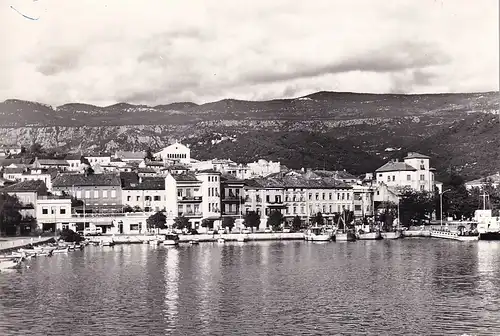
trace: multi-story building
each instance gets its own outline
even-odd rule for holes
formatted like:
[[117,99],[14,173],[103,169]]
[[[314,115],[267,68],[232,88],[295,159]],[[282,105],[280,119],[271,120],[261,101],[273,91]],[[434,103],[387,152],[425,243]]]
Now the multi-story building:
[[91,166],[93,166],[97,164],[101,166],[109,166],[111,161],[111,155],[107,153],[103,153],[101,154],[91,154],[85,155],[83,156],[87,159]]
[[63,171],[70,170],[70,163],[65,159],[41,159],[35,158],[34,162],[32,163],[32,167],[35,168],[56,169],[60,171]]
[[191,172],[187,173],[179,174],[168,174],[165,179],[165,207],[168,225],[173,225],[175,218],[181,216],[187,217],[190,221],[192,226],[197,229],[199,228],[203,217],[202,204],[204,200],[203,196],[202,187],[203,182],[197,178],[195,174]]
[[261,159],[257,161],[252,163],[248,163],[247,165],[250,169],[250,174],[253,176],[260,176],[264,177],[267,176],[271,174],[279,173],[281,170],[280,162],[276,162],[264,160],[265,159]]
[[83,156],[76,154],[70,154],[65,157],[65,159],[68,164],[68,166],[67,170],[70,171],[79,172],[83,170],[84,169],[84,165],[83,165],[81,160]]
[[43,196],[38,196],[37,200],[36,215],[38,227],[44,231],[51,231],[60,230],[64,228],[69,228],[75,230],[75,226],[71,225],[72,217],[71,196],[66,196],[47,195]]
[[114,174],[92,174],[88,175],[80,174],[62,174],[55,178],[53,182],[53,188],[54,192],[59,194],[64,193],[71,195],[84,202],[87,211],[98,212],[122,212],[122,191],[120,178]]
[[177,163],[190,164],[191,162],[190,148],[186,146],[177,142],[173,144],[154,154],[157,157],[164,161],[179,162]]
[[48,191],[51,192],[52,190],[52,181],[58,174],[58,170],[53,168],[45,169],[47,168],[31,168],[33,169],[28,169],[24,171],[18,179],[18,180],[22,181],[33,180],[40,180],[44,182],[46,186]]
[[244,213],[242,209],[245,202],[245,180],[235,178],[232,174],[223,174],[221,177],[221,213],[222,217],[233,217],[236,219],[240,219],[239,223]]
[[484,178],[473,180],[465,183],[465,187],[469,190],[473,189],[474,188],[483,189],[485,186],[490,185],[494,188],[498,188],[500,185],[500,172],[495,173],[497,174],[490,175]]
[[375,171],[377,183],[383,183],[390,187],[402,188],[409,187],[421,191],[428,191],[433,192],[436,185],[434,177],[434,169],[429,166],[430,157],[417,153],[411,152],[405,157],[403,162],[399,162],[398,160],[390,161]]
[[138,183],[132,183],[122,186],[122,202],[123,206],[129,206],[133,208],[140,209],[145,212],[152,212],[165,211],[166,209],[165,205],[166,199],[165,178],[161,177],[157,178],[140,178]]
[[307,172],[301,171],[290,171],[286,173],[273,174],[263,178],[254,179],[245,181],[245,212],[254,211],[261,215],[261,227],[265,227],[267,223],[267,217],[273,211],[279,211],[284,215],[286,222],[291,222],[295,216],[299,216],[303,221],[309,222],[311,217],[318,213],[322,214],[327,224],[333,224],[334,215],[345,210],[354,211],[354,194],[352,186],[330,177],[308,170]]
[[187,217],[190,221],[193,228],[199,229],[202,221],[205,219],[213,221],[216,228],[220,223],[220,173],[213,170],[206,170],[194,173],[190,172],[179,174],[168,174],[165,179],[166,199],[166,208],[167,218],[169,225],[173,224],[174,219],[179,216]]

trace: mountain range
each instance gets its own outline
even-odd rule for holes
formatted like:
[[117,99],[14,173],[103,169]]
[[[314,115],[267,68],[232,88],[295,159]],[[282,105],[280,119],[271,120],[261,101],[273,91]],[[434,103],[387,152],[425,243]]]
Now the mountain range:
[[249,162],[261,158],[280,161],[290,168],[309,167],[346,170],[358,174],[372,171],[391,158],[402,158],[407,151],[415,151],[430,155],[439,175],[445,174],[452,167],[469,179],[494,173],[500,170],[500,135],[498,108],[500,97],[498,92],[451,94],[372,94],[329,92],[318,92],[304,97],[263,101],[249,101],[229,99],[203,104],[183,102],[154,106],[137,105],[122,103],[104,107],[78,103],[71,103],[56,107],[40,103],[11,99],[0,103],[0,144],[16,143],[28,146],[34,143],[62,152],[160,149],[175,140],[191,145],[192,156],[200,159],[213,158],[230,158],[238,162]]

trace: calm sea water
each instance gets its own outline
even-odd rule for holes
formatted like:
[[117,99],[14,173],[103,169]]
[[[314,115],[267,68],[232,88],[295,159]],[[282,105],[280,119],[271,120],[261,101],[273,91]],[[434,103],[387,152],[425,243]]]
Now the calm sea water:
[[500,335],[500,242],[484,242],[466,243],[442,240],[419,239],[346,243],[269,242],[219,245],[210,243],[169,248],[138,245],[107,247],[92,247],[65,255],[34,259],[28,262],[31,267],[20,272],[0,274],[0,335],[310,335]]

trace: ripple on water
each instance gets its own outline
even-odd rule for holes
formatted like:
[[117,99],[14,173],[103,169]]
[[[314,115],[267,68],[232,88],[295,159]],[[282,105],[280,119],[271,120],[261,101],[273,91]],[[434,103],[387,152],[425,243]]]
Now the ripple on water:
[[500,335],[500,243],[456,245],[447,241],[409,239],[389,242],[359,242],[352,244],[308,244],[301,242],[275,242],[217,245],[208,244],[170,249],[150,247],[146,245],[126,246],[105,249],[92,247],[71,254],[31,260],[31,269],[0,275],[0,335],[68,335],[128,335],[147,334],[194,335],[320,335],[340,334],[365,335]]

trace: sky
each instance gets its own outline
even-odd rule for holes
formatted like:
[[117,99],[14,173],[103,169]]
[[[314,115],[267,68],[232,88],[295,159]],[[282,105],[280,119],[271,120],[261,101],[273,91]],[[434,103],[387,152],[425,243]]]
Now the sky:
[[31,100],[53,105],[75,102],[104,105],[120,102],[153,105],[181,101],[201,103],[227,98],[258,100],[297,97],[319,91],[390,93],[425,93],[499,91],[499,0],[185,0],[0,0],[0,100],[15,99]]

